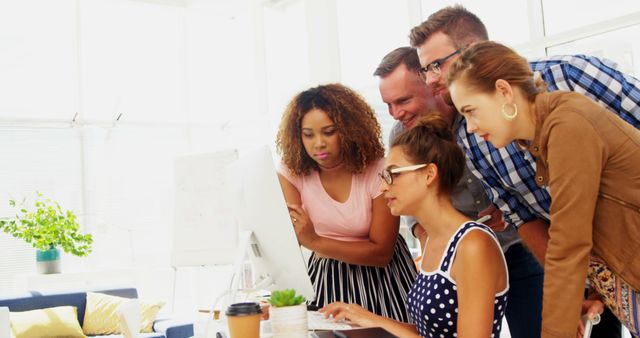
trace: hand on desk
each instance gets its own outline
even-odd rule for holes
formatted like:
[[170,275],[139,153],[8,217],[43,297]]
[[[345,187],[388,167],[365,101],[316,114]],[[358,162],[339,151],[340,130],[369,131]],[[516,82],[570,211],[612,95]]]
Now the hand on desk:
[[360,306],[356,304],[348,304],[340,302],[334,302],[320,309],[319,312],[322,312],[325,316],[325,318],[332,314],[334,321],[347,320],[358,326],[365,327],[372,327],[376,326],[376,321],[377,315],[374,314],[364,309]]

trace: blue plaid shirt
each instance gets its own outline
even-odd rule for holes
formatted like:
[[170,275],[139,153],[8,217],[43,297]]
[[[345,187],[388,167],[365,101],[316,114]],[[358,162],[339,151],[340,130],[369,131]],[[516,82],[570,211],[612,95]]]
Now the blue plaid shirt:
[[[466,121],[462,120],[458,123],[457,136],[458,143],[466,151],[467,163],[473,174],[481,180],[489,198],[503,213],[505,221],[517,228],[524,223],[537,219],[549,220],[549,212],[551,199],[548,187],[541,188],[536,185],[535,179],[536,165],[535,160],[529,152],[522,149],[514,142],[503,148],[497,149],[483,139],[466,131]],[[640,129],[640,81],[617,70],[617,65],[611,61],[582,55],[550,57],[529,62],[532,70],[540,73],[543,80],[547,83],[549,91],[562,90],[582,93],[618,115],[624,120]]]

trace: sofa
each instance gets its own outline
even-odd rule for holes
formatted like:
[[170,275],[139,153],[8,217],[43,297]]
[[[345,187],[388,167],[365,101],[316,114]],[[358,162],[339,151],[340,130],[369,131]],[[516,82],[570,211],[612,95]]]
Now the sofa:
[[[92,292],[127,298],[138,298],[137,290],[134,288],[113,288],[115,289],[77,291],[62,293],[52,293],[48,294],[32,291],[22,294],[14,295],[7,297],[0,297],[0,307],[8,307],[10,312],[18,312],[42,309],[63,306],[72,306],[77,308],[77,318],[81,327],[83,323],[85,315],[85,310],[87,303],[87,292]],[[144,338],[185,338],[193,336],[193,323],[180,322],[167,318],[157,318],[153,323],[153,333],[140,333],[139,337]],[[122,337],[115,335],[97,336],[98,337]]]

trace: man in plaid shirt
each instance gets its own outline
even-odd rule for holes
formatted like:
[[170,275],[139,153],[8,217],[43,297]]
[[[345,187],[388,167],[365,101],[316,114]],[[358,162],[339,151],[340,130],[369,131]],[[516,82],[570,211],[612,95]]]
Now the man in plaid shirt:
[[[462,50],[471,43],[488,39],[486,29],[479,19],[461,6],[446,7],[433,14],[423,23],[412,29],[410,36],[411,45],[417,49],[425,81],[432,89],[440,105],[449,108],[441,111],[445,116],[453,114],[458,142],[466,152],[467,164],[474,175],[480,179],[490,200],[499,210],[498,215],[494,214],[494,218],[499,218],[501,213],[506,225],[515,227],[525,243],[540,262],[544,264],[548,235],[547,231],[549,219],[550,195],[547,187],[541,188],[536,185],[535,160],[530,153],[520,148],[515,142],[504,148],[497,149],[480,137],[467,132],[466,122],[456,111],[449,99],[446,84],[448,68]],[[550,57],[529,62],[533,71],[548,84],[548,90],[562,90],[582,93],[618,115],[636,128],[640,128],[640,82],[633,77],[622,74],[613,62],[583,55]],[[616,333],[607,328],[606,337],[619,337],[619,327]],[[598,325],[596,329],[605,329],[605,325]],[[593,338],[598,336],[595,329]],[[542,309],[530,309],[537,312]]]

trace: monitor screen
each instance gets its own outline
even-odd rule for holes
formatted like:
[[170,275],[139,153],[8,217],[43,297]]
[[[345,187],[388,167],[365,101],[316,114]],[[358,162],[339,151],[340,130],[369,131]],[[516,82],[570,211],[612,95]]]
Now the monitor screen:
[[238,216],[241,229],[253,231],[254,237],[254,243],[248,253],[250,257],[254,271],[254,279],[257,285],[261,280],[268,279],[273,283],[268,289],[275,290],[292,288],[308,300],[312,300],[316,297],[307,271],[307,267],[301,251],[278,179],[271,152],[267,146],[259,148],[240,152],[239,163],[242,179],[242,193]]

